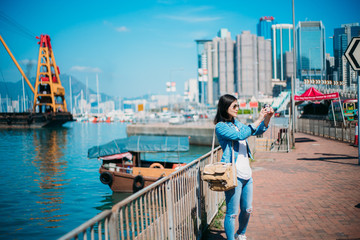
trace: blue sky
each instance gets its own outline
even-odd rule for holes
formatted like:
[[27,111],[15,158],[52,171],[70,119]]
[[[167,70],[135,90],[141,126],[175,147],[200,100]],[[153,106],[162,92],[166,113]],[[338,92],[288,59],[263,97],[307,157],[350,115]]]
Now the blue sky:
[[[31,36],[47,34],[51,37],[56,62],[60,68],[61,73],[70,74],[85,83],[87,76],[90,88],[96,89],[96,73],[99,77],[100,91],[114,96],[131,97],[146,94],[166,94],[166,81],[175,81],[177,85],[177,93],[183,94],[184,82],[190,78],[196,78],[197,69],[195,39],[213,39],[220,28],[227,28],[231,33],[233,39],[244,30],[249,30],[256,35],[256,26],[261,16],[274,16],[277,23],[292,23],[292,9],[291,0],[268,1],[260,0],[256,1],[230,0],[185,1],[169,0],[127,1],[120,0],[116,1],[64,1],[0,0],[0,11],[13,19],[22,26],[31,31],[31,34],[25,34],[0,16],[0,33],[28,76],[33,78],[36,73],[36,65],[28,70],[25,63],[37,62],[38,52],[37,40]],[[333,29],[345,23],[360,22],[360,0],[295,0],[295,12],[296,22],[308,20],[323,21],[327,37],[333,36]],[[0,46],[0,81],[17,81],[22,77],[2,46]],[[327,52],[332,55],[332,39],[327,38]],[[62,77],[61,81],[69,81]]]

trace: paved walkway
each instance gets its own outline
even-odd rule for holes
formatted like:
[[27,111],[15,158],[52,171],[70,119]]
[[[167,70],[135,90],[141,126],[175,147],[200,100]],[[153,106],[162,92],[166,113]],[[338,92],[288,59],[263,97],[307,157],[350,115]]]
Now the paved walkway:
[[[247,231],[248,240],[259,239],[356,239],[360,239],[360,206],[354,207],[360,203],[360,165],[358,165],[358,149],[349,144],[296,132],[296,148],[289,153],[262,152],[255,155],[256,162],[252,163],[254,183],[254,211],[251,217]],[[227,239],[224,230],[211,229],[206,239]]]

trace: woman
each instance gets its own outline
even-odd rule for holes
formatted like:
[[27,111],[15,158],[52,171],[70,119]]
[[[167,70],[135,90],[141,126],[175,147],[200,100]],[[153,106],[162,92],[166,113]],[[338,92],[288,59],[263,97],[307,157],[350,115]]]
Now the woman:
[[[221,161],[228,163],[232,161],[232,147],[233,145],[238,186],[235,188],[225,192],[226,204],[226,213],[224,225],[226,234],[228,239],[246,239],[245,233],[252,210],[253,188],[253,184],[252,173],[249,162],[249,156],[252,160],[252,156],[246,139],[253,135],[259,135],[263,133],[267,130],[270,119],[274,113],[273,109],[271,107],[263,108],[260,112],[259,117],[252,125],[245,125],[239,122],[236,118],[239,107],[237,100],[234,96],[226,94],[220,97],[217,112],[214,121],[216,125],[215,130],[220,144],[223,151],[223,155]],[[235,220],[239,210],[239,206],[241,211],[238,218],[239,224],[239,229],[235,232]]]

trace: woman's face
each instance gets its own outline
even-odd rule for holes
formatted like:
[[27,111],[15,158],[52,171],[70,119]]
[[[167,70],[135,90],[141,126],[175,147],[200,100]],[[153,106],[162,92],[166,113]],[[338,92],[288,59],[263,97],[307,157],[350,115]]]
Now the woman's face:
[[229,107],[227,111],[227,113],[228,113],[230,117],[235,118],[237,116],[239,107],[237,100],[235,100]]

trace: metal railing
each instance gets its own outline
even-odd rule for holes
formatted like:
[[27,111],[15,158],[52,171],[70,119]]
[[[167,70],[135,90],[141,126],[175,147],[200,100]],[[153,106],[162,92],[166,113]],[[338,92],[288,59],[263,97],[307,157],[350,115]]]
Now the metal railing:
[[[224,194],[220,192],[215,192],[210,190],[205,182],[201,181],[200,173],[204,166],[209,163],[211,151],[209,152],[168,176],[167,176],[118,203],[110,210],[106,210],[101,213],[59,239],[59,240],[78,239],[103,239],[107,240],[140,239],[201,239],[203,233],[216,215],[221,204],[224,200]],[[214,161],[220,161],[222,154],[221,148],[217,147],[214,151]]]
[[305,133],[332,139],[338,140],[340,141],[353,143],[355,138],[355,123],[349,125],[345,127],[341,124],[334,126],[332,121],[325,120],[311,119],[300,118],[296,120],[296,127],[297,131]]
[[[305,133],[345,142],[354,143],[355,141],[355,123],[353,122],[344,126],[341,122],[335,125],[332,121],[319,119],[312,119],[300,118],[296,120],[296,131]],[[260,138],[256,137],[254,152],[258,151],[260,152],[273,151],[282,152],[286,152],[290,151],[290,133],[288,129],[289,124],[291,125],[290,119],[288,122],[281,123],[277,123],[271,122],[269,128]]]
[[265,152],[269,151],[278,152],[290,152],[289,137],[289,118],[278,118],[270,121],[269,129],[262,135],[255,138],[255,147],[253,152]]

